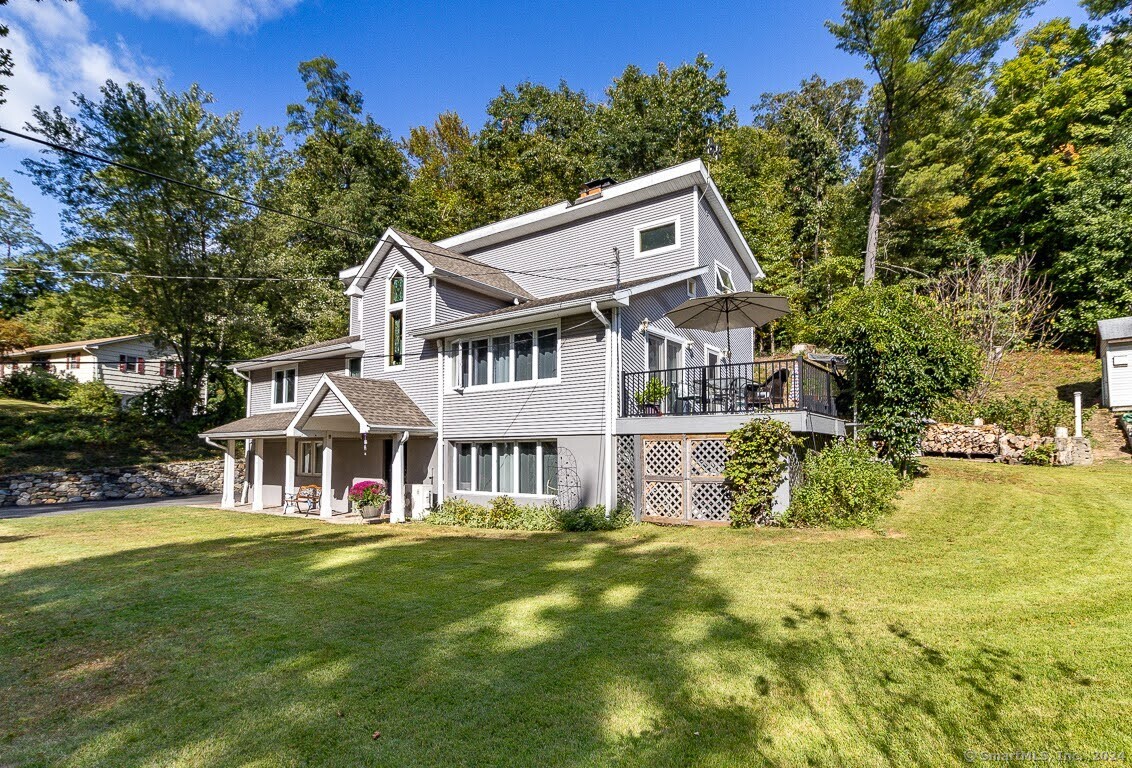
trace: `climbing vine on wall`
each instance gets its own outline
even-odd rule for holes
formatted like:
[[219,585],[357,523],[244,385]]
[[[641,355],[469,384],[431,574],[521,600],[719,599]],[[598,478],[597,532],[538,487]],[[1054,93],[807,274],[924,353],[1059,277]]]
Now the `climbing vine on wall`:
[[731,524],[736,527],[766,524],[772,522],[773,502],[776,490],[783,480],[791,455],[802,442],[793,435],[785,422],[767,419],[755,419],[729,433],[726,442],[728,454],[724,469],[724,475],[732,493]]

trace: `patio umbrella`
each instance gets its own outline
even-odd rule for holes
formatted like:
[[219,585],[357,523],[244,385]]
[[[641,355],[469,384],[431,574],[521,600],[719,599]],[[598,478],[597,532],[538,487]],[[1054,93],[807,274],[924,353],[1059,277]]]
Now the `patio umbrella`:
[[735,328],[754,328],[763,326],[789,313],[789,303],[786,296],[749,291],[742,291],[689,299],[665,315],[679,328],[699,329],[712,332],[727,331],[727,354],[730,359],[730,329]]

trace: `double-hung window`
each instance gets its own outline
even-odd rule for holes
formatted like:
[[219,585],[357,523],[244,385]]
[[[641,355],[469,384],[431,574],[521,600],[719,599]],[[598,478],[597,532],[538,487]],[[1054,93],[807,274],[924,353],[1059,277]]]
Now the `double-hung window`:
[[502,442],[460,443],[455,446],[456,462],[456,487],[458,491],[526,496],[553,496],[558,494],[558,450],[554,441],[526,441],[522,442]]
[[454,343],[450,349],[452,361],[452,387],[478,387],[557,380],[559,373],[559,329],[554,327],[493,336]]
[[272,406],[294,406],[296,401],[297,368],[290,368],[276,369],[273,373],[273,383]]

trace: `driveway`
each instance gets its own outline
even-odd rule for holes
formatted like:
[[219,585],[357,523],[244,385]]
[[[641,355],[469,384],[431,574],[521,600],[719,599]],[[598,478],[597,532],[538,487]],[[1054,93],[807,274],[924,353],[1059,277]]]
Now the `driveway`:
[[211,506],[218,505],[220,501],[220,494],[124,500],[107,500],[18,507],[0,507],[0,520],[6,520],[72,514],[81,512],[119,510],[133,507],[186,506]]

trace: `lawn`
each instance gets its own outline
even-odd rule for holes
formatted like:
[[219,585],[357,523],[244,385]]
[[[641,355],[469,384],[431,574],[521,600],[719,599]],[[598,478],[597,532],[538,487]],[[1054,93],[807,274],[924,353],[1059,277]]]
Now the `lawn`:
[[0,766],[16,765],[667,766],[923,765],[964,764],[965,751],[1132,750],[1132,474],[1120,465],[1060,469],[935,462],[878,532],[633,528],[607,534],[519,534],[409,526],[355,527],[237,513],[166,507],[0,522]]

